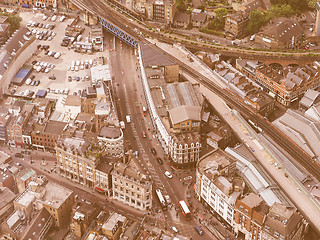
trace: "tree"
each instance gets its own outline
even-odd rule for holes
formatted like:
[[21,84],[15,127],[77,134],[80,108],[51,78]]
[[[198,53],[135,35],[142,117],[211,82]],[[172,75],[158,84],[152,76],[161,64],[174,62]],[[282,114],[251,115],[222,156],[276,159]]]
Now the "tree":
[[185,12],[186,10],[186,6],[184,0],[177,0],[176,3],[177,9],[181,12]]
[[5,12],[0,12],[0,16],[7,16],[8,18],[8,22],[10,26],[10,32],[12,33],[20,27],[20,23],[22,19],[21,18],[19,15],[20,14],[12,14]]
[[270,19],[270,14],[264,13],[257,10],[253,10],[250,14],[249,21],[245,31],[246,31],[246,34],[251,35],[259,31],[261,27],[267,23]]
[[225,22],[225,18],[228,13],[228,10],[224,8],[219,8],[214,11],[216,16],[215,15],[215,19],[211,21],[208,25],[208,29],[215,30],[222,30],[224,27]]
[[283,5],[273,5],[269,11],[268,12],[269,16],[270,14],[270,20],[271,18],[286,17],[286,18],[290,17],[296,13],[292,8],[291,5],[285,4]]

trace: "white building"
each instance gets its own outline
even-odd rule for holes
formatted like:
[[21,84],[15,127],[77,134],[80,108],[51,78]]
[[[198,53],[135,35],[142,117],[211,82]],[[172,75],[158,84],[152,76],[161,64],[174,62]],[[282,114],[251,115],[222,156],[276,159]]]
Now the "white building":
[[228,224],[233,225],[233,220],[234,208],[236,200],[239,196],[241,194],[239,190],[241,185],[236,186],[235,182],[233,180],[233,176],[236,169],[236,160],[231,156],[219,149],[216,149],[201,158],[197,164],[196,171],[196,186],[195,191],[199,201],[201,201],[211,207],[211,211],[219,214]]

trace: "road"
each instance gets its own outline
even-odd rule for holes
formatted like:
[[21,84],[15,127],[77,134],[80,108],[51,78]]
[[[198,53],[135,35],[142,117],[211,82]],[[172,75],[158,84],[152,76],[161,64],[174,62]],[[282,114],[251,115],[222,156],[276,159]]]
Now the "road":
[[[131,115],[131,123],[126,123],[125,134],[126,150],[131,149],[134,151],[139,151],[139,164],[143,167],[145,172],[150,174],[153,180],[153,189],[161,189],[164,195],[168,195],[175,206],[178,207],[178,201],[184,199],[187,186],[181,181],[185,176],[190,175],[189,171],[185,172],[171,168],[165,160],[163,166],[157,162],[156,158],[160,156],[164,161],[164,155],[161,147],[153,133],[151,121],[148,114],[145,117],[142,111],[142,105],[146,106],[139,73],[137,58],[134,54],[134,50],[119,40],[108,34],[108,39],[107,48],[111,50],[109,59],[112,76],[114,76],[114,83],[116,96],[116,100],[118,104],[118,113],[120,120],[126,121],[125,115]],[[175,208],[171,210],[163,212],[158,216],[160,221],[166,221],[165,227],[176,226],[181,234],[191,236],[195,239],[199,238],[194,228],[197,224],[195,221],[187,221],[180,217],[180,221],[177,221]],[[174,175],[173,179],[168,179],[164,174],[165,171],[169,171]],[[210,234],[205,235],[200,239],[216,239]],[[155,148],[157,152],[157,156],[153,155],[150,150],[151,146]],[[156,200],[155,201],[156,204],[154,214],[161,209]],[[146,139],[142,135],[143,131],[147,133]],[[157,199],[154,192],[153,199]]]

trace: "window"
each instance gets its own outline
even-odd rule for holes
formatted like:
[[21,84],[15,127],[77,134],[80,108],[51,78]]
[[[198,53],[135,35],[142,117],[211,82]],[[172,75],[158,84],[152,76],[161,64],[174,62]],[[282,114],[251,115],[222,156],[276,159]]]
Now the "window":
[[248,210],[246,208],[245,210],[245,214],[248,214]]
[[279,233],[275,231],[274,234],[274,235],[277,239],[279,237]]
[[266,231],[270,231],[270,227],[266,225],[265,228]]
[[243,211],[243,206],[240,205],[240,211]]

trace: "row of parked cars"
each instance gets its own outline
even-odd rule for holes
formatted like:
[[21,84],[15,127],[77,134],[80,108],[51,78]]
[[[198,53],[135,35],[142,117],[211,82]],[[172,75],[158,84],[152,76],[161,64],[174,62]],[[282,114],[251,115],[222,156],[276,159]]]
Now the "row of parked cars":
[[80,81],[80,79],[83,83],[86,79],[87,81],[91,78],[87,75],[85,76],[80,76],[82,77],[78,76],[68,76],[68,80],[69,82],[76,81]]
[[55,28],[55,24],[47,24],[31,21],[30,20],[27,24],[27,27],[31,27],[40,28],[52,30]]
[[33,66],[34,64],[33,68],[38,72],[40,72],[49,73],[55,66],[54,64],[46,62],[32,62],[34,63]]
[[68,95],[70,91],[69,88],[63,89],[52,89],[48,88],[47,91],[48,93],[61,94]]
[[92,66],[96,66],[97,64],[98,63],[94,60],[90,59],[88,60],[83,61],[78,60],[76,61],[72,61],[71,66],[68,66],[67,69],[68,71],[72,70],[70,71],[77,71],[81,70],[88,69]]

